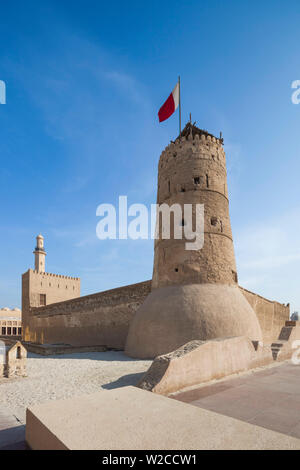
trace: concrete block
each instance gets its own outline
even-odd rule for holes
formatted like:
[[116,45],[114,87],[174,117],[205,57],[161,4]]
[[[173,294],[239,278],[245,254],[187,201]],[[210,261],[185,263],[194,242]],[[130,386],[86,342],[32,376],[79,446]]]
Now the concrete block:
[[99,392],[94,394],[38,405],[27,410],[26,441],[32,450],[61,450],[65,449],[76,450],[127,450],[205,449],[300,449],[300,440],[222,415],[215,413],[133,387],[125,387],[120,389]]

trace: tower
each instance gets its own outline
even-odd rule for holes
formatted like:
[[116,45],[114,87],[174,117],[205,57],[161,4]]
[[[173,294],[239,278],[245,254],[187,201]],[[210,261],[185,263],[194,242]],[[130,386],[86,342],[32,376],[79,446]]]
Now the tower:
[[46,253],[44,249],[44,238],[40,233],[36,238],[36,242],[37,240],[35,251],[33,252],[35,256],[35,270],[38,272],[45,272],[45,259]]
[[[125,351],[130,357],[151,358],[174,350],[193,339],[204,340],[228,336],[247,336],[252,340],[261,340],[261,331],[256,314],[239,289],[229,213],[225,153],[223,149],[223,141],[189,123],[188,123],[177,140],[173,142],[162,152],[159,163],[157,205],[166,204],[170,207],[174,204],[179,204],[183,212],[184,204],[191,204],[194,216],[197,204],[204,204],[204,243],[201,249],[193,250],[186,250],[186,238],[176,239],[174,235],[175,226],[178,222],[174,216],[171,220],[170,239],[162,239],[161,219],[156,218],[160,225],[159,238],[155,240],[152,291],[138,310],[130,327]],[[184,217],[180,224],[184,226],[185,222]]]

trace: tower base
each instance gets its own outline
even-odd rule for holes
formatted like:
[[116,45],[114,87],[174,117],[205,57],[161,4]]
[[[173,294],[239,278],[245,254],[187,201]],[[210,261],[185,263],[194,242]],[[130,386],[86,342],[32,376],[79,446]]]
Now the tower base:
[[256,314],[237,286],[210,284],[192,284],[194,285],[172,286],[155,289],[148,296],[136,313],[129,330],[125,351],[128,356],[142,359],[155,357],[172,351],[192,340],[207,340],[220,337],[237,336],[245,336],[254,341],[262,340],[261,329]]

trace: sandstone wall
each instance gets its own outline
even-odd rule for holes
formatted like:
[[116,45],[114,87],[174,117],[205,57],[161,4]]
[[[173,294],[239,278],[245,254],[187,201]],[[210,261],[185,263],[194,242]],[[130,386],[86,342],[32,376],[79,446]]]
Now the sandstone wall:
[[80,296],[80,279],[78,278],[55,274],[50,273],[40,272],[30,269],[23,276],[24,284],[28,283],[29,291],[29,303],[31,307],[37,307],[41,305],[40,295],[42,294],[46,296],[46,305],[75,298]]
[[104,345],[111,348],[123,349],[127,335],[130,322],[137,308],[143,303],[151,288],[151,280],[136,284],[77,298],[68,301],[56,303],[48,306],[32,308],[31,311],[29,328],[30,334],[27,340],[39,343],[65,343],[77,346]]
[[42,304],[42,300],[47,305],[57,302],[69,300],[80,296],[80,279],[72,277],[43,272],[39,272],[35,270],[30,269],[22,275],[22,311],[23,333],[23,339],[30,342],[30,329],[29,327],[31,311],[29,310],[33,307],[38,307]]
[[[151,291],[151,281],[144,282],[87,296],[80,297],[80,279],[46,273],[39,273],[33,270],[29,270],[23,276],[22,304],[23,314],[23,340],[41,343],[65,343],[77,346],[102,345],[123,350],[128,331],[129,325],[136,311]],[[271,301],[241,287],[239,288],[256,313],[262,330],[264,343],[269,344],[276,340],[285,321],[289,319],[289,307],[274,301]],[[40,307],[40,294],[46,294],[46,306]]]
[[277,339],[280,333],[281,329],[284,325],[285,321],[289,320],[290,313],[290,309],[289,304],[285,305],[277,302],[269,300],[259,295],[240,287],[241,291],[248,301],[256,313],[262,330],[263,338],[264,343],[270,344]]
[[162,229],[166,224],[161,216],[157,218],[159,230],[159,236],[155,241],[153,281],[153,288],[176,285],[203,283],[237,284],[237,276],[230,221],[226,169],[226,159],[221,140],[202,130],[188,124],[182,132],[181,137],[167,146],[160,156],[158,171],[158,186],[157,201],[159,205],[166,204],[170,207],[174,204],[179,204],[183,212],[184,204],[191,204],[193,208],[193,225],[195,225],[195,212],[196,204],[204,204],[204,245],[198,250],[186,250],[186,238],[176,239],[174,235],[174,225],[184,225],[189,224],[183,213],[181,221],[171,219],[171,239],[164,239],[162,235]]

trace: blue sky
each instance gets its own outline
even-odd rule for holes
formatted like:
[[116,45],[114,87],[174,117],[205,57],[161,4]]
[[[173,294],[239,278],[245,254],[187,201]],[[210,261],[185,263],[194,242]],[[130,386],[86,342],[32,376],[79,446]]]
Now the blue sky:
[[300,159],[300,106],[291,103],[291,82],[300,78],[299,29],[300,1],[254,0],[198,1],[107,2],[87,0],[29,1],[2,2],[0,25],[0,77],[7,85],[7,105],[0,105],[0,183],[1,205],[0,236],[0,306],[21,306],[21,274],[33,265],[33,251],[36,236],[40,231],[45,237],[47,271],[81,277],[83,295],[152,278],[153,241],[139,240],[100,241],[96,237],[96,207],[102,203],[116,203],[119,195],[128,195],[129,203],[155,204],[158,160],[161,151],[178,133],[178,115],[159,125],[156,112],[174,86],[180,73],[182,82],[182,114],[184,124],[190,112],[197,125],[217,135],[223,132],[227,157],[231,218],[240,284],[269,298],[291,303],[291,310],[300,310],[299,267],[300,192],[299,187]]

